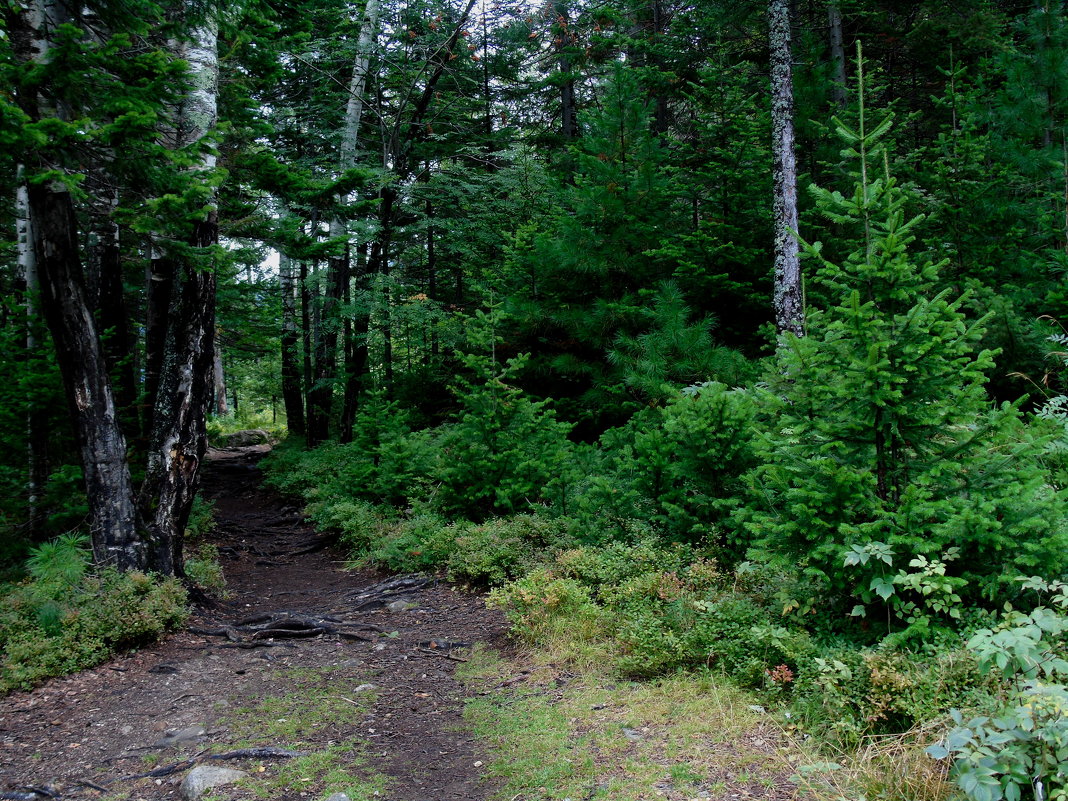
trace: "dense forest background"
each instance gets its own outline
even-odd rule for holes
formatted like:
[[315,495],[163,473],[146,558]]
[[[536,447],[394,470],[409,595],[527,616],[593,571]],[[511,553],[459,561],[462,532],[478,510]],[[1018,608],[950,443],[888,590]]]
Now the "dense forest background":
[[[1068,310],[1068,15],[1055,0],[908,2],[885,0],[439,2],[435,0],[82,4],[8,3],[0,43],[0,334],[0,509],[4,560],[15,576],[32,548],[40,574],[42,544],[67,531],[89,531],[96,563],[181,576],[206,435],[250,426],[289,432],[272,468],[278,486],[305,495],[321,524],[341,529],[363,556],[403,570],[445,566],[470,581],[509,586],[503,600],[531,632],[550,597],[576,615],[611,609],[624,669],[642,675],[702,662],[716,644],[757,637],[775,653],[720,655],[741,682],[783,692],[783,665],[801,704],[845,741],[881,727],[899,730],[974,698],[986,679],[946,681],[958,690],[906,703],[877,682],[892,667],[918,678],[968,640],[977,674],[1015,667],[1014,684],[1060,675],[1067,554],[1063,326]],[[989,765],[972,770],[1008,795],[1008,771]],[[925,655],[907,671],[885,648]]]

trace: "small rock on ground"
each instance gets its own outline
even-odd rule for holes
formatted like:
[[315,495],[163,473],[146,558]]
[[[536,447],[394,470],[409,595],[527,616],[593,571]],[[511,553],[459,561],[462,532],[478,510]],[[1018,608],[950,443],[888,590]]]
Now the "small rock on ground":
[[229,768],[205,765],[201,765],[192,769],[183,780],[180,790],[182,798],[186,801],[197,801],[210,789],[237,781],[248,776],[246,772]]
[[206,727],[201,724],[195,724],[176,730],[172,730],[166,733],[164,737],[152,744],[151,748],[167,748],[188,743],[195,742],[203,738],[206,733]]

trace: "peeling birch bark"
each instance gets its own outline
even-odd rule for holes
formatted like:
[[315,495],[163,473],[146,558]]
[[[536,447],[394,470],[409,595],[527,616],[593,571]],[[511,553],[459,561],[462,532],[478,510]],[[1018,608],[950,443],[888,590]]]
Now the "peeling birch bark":
[[[167,305],[165,334],[153,415],[147,470],[139,500],[149,533],[149,560],[152,568],[168,575],[183,575],[183,535],[200,479],[200,466],[207,446],[206,416],[214,390],[216,276],[213,264],[201,264],[192,256],[174,260],[173,285]],[[184,148],[199,145],[215,126],[217,118],[218,66],[218,22],[213,8],[190,33],[188,40],[178,44],[176,55],[188,63],[192,87],[173,120],[175,147]],[[191,232],[187,242],[202,253],[218,243],[218,213],[213,207]],[[216,165],[216,155],[209,149],[203,150],[197,171],[207,178]]]

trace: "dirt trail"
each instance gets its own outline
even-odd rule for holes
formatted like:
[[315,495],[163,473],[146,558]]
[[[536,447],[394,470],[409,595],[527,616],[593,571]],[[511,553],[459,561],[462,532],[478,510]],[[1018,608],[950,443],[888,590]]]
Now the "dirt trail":
[[[261,488],[257,461],[263,448],[215,453],[205,476],[205,493],[216,502],[217,531],[211,539],[219,546],[231,594],[218,608],[198,611],[186,630],[152,646],[97,667],[0,700],[0,794],[29,786],[50,786],[64,798],[176,799],[184,772],[138,779],[119,779],[196,756],[247,746],[271,746],[342,755],[332,761],[353,760],[341,768],[372,781],[376,773],[388,777],[377,796],[392,801],[483,800],[493,789],[479,776],[477,743],[460,728],[463,690],[451,676],[459,658],[455,644],[502,643],[506,626],[500,614],[487,611],[480,598],[435,582],[385,595],[361,596],[387,578],[373,571],[342,571],[339,556],[302,520],[299,508]],[[238,759],[224,764],[253,772],[251,780],[216,792],[223,798],[324,799],[330,786],[324,765],[289,780],[274,760]],[[287,613],[307,619],[342,621],[329,633],[303,639],[253,640],[254,632],[233,630],[239,623],[263,617],[263,613]],[[290,722],[278,709],[315,698],[321,715]],[[227,629],[243,643],[209,633]]]

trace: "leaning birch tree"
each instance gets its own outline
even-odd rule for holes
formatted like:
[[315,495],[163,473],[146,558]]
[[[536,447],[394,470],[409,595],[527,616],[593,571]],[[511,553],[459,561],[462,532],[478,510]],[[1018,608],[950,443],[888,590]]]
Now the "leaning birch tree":
[[[126,457],[126,442],[120,427],[105,357],[95,319],[87,299],[80,250],[80,234],[73,192],[77,176],[47,148],[27,148],[26,183],[20,194],[27,243],[33,245],[23,253],[23,269],[36,269],[41,311],[51,333],[82,465],[88,501],[93,552],[96,563],[127,569],[143,568],[146,563],[146,551],[138,530],[133,485]],[[39,0],[21,7],[8,21],[18,63],[48,75],[52,39],[58,25],[74,18],[74,9],[56,0]],[[18,86],[17,102],[29,125],[51,122],[61,128],[66,115],[44,81],[37,85],[29,81]]]

